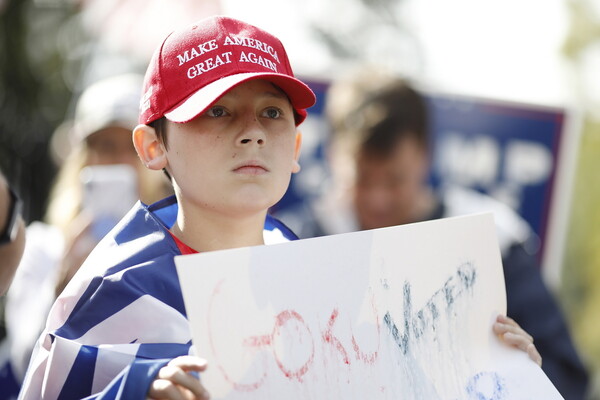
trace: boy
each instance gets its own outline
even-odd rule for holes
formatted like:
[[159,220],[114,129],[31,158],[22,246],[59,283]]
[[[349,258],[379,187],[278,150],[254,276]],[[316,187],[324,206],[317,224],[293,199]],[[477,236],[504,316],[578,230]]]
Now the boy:
[[[212,17],[169,35],[154,55],[146,74],[139,126],[134,129],[133,140],[140,159],[150,169],[165,170],[171,179],[176,195],[149,206],[138,204],[96,248],[54,305],[24,384],[21,398],[79,398],[92,395],[96,398],[200,398],[208,398],[208,394],[190,372],[202,372],[206,367],[205,361],[189,355],[191,339],[173,257],[180,254],[263,244],[267,241],[295,239],[295,235],[267,214],[267,210],[283,196],[292,173],[299,172],[300,136],[296,129],[306,116],[305,109],[315,104],[314,94],[306,85],[294,78],[284,48],[275,37],[251,25],[227,17]],[[520,347],[533,346],[523,332],[513,325],[510,330],[518,335]]]

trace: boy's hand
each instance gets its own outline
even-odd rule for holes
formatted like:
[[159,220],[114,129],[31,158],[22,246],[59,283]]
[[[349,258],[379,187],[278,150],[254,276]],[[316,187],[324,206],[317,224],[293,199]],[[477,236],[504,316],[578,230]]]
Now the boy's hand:
[[181,356],[172,360],[166,365],[160,369],[148,392],[148,399],[155,399],[186,400],[207,400],[211,397],[201,384],[199,380],[187,372],[201,372],[205,370],[207,365],[205,360],[194,356]]
[[493,331],[502,338],[505,342],[526,352],[532,360],[538,364],[541,368],[542,363],[542,359],[533,342],[533,338],[516,323],[515,321],[508,317],[503,315],[498,315],[497,319],[493,326]]

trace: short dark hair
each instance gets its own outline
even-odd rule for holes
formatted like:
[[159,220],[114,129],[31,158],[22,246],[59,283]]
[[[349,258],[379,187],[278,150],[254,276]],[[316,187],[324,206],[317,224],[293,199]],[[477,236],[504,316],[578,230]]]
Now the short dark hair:
[[407,138],[413,138],[426,149],[428,145],[428,117],[426,100],[423,96],[403,80],[398,79],[393,81],[381,90],[368,94],[356,111],[356,129],[360,132],[359,151],[388,157],[400,140]]
[[167,120],[164,116],[160,118],[149,123],[148,126],[152,127],[155,131],[157,136],[162,143],[164,144],[165,148],[168,148],[167,139]]
[[[160,118],[149,123],[148,125],[154,129],[156,134],[159,139],[163,144],[166,150],[168,149],[167,138],[167,120],[164,116]],[[166,168],[163,168],[163,172],[170,181],[171,177]]]

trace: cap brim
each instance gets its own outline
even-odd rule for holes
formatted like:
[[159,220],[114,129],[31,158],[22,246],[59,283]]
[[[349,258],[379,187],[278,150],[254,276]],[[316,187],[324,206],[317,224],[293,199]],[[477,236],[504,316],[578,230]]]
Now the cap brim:
[[187,98],[184,102],[180,104],[171,110],[165,113],[165,117],[172,122],[181,123],[190,121],[202,113],[212,104],[230,89],[244,82],[255,79],[263,79],[272,82],[285,92],[289,98],[294,108],[301,119],[296,121],[298,125],[306,116],[305,109],[310,107],[315,104],[316,98],[312,90],[305,84],[299,80],[287,75],[272,73],[241,73],[222,78],[207,85]]

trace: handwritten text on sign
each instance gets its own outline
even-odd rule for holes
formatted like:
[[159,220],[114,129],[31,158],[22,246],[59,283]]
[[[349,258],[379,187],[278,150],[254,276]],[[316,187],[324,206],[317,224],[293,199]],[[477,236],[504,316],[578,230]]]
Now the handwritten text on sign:
[[203,382],[215,399],[256,399],[261,398],[312,399],[513,399],[523,395],[548,399],[561,398],[538,367],[521,352],[505,347],[492,333],[491,324],[496,314],[505,312],[504,283],[492,216],[487,214],[273,245],[201,254],[175,258],[197,353],[209,360],[209,370],[202,375]]

